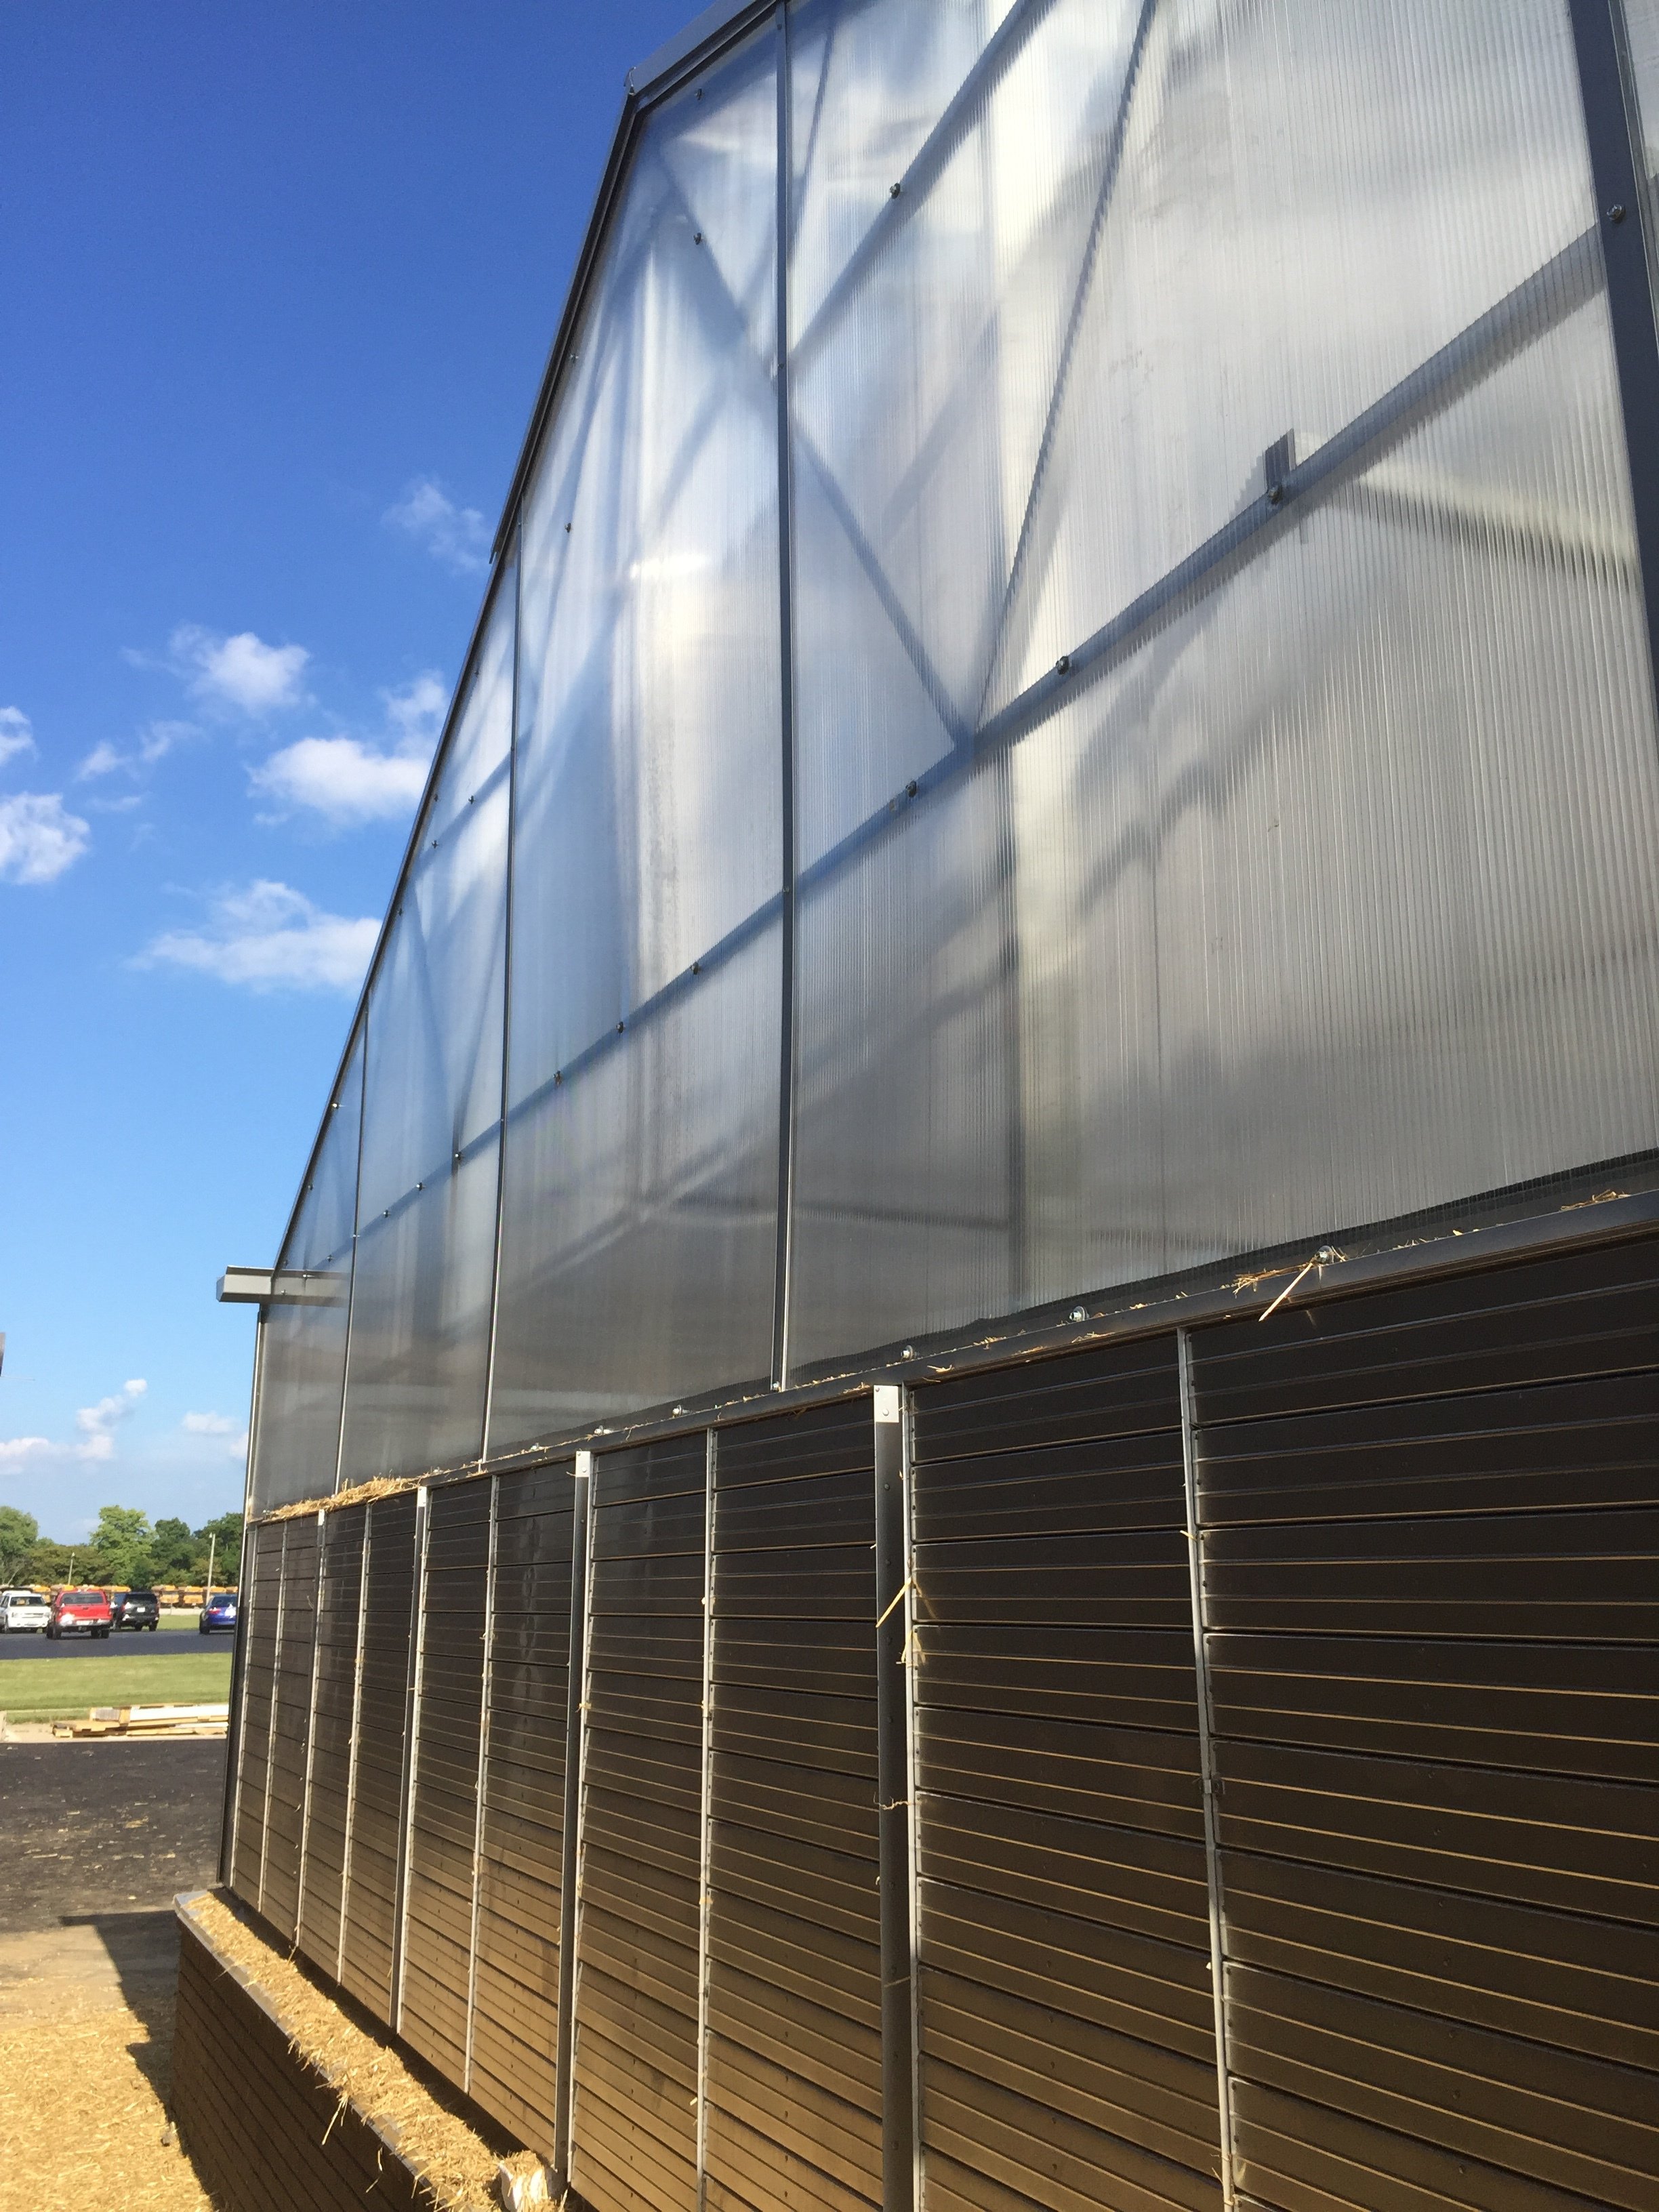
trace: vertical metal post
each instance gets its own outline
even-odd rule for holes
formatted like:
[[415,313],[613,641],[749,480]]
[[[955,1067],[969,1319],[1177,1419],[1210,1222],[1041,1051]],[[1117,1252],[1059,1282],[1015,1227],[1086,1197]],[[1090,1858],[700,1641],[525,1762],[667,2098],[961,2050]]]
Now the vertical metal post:
[[909,1390],[902,1394],[904,1595],[903,1692],[905,1700],[908,1887],[908,1902],[913,1981],[910,2018],[912,2125],[914,2142],[914,2204],[924,2204],[925,2170],[921,1959],[921,1796],[920,1780],[919,1667],[921,1661],[919,1608],[920,1589],[915,1570],[915,1408]]
[[789,360],[791,337],[788,279],[791,197],[793,180],[790,15],[787,0],[780,0],[775,12],[776,65],[775,292],[775,296],[780,628],[781,965],[781,984],[777,1200],[773,1357],[774,1385],[783,1387],[791,1370],[788,1336],[793,1255],[796,1038],[797,851],[794,761],[795,739],[794,534]]
[[[492,1280],[486,1364],[486,1382],[479,1448],[481,1460],[489,1456],[495,1380],[495,1356],[500,1304],[501,1265],[504,1231],[513,966],[513,927],[515,842],[517,811],[520,629],[523,597],[523,510],[515,519],[514,544],[514,651],[509,731],[507,817],[504,890],[502,1025],[496,1204]],[[469,2014],[469,2069],[471,2048],[471,2028]]]
[[706,2202],[708,2149],[710,1940],[712,1906],[713,1765],[714,1701],[714,1582],[718,1432],[711,1427],[706,1434],[702,1606],[703,1609],[703,1645],[702,1668],[697,2069],[696,2124],[697,2206],[702,2212]]
[[903,1472],[902,1393],[897,1386],[878,1386],[873,1393],[875,1490],[876,1717],[878,1743],[878,1850],[882,2002],[883,2212],[914,2212],[915,2196],[914,1980],[908,1787],[910,1734],[906,1665],[908,1572]]
[[556,2081],[553,2175],[556,2197],[569,2188],[573,2147],[574,2018],[580,1827],[587,1693],[590,1529],[592,1510],[594,1453],[584,1449],[575,1454],[567,1700]]
[[333,1489],[337,1492],[345,1485],[344,1455],[350,1355],[356,1311],[356,1250],[360,1226],[363,1140],[366,1130],[368,1065],[368,1012],[365,997],[361,1037],[357,1142],[353,1179],[353,1219],[350,1245],[350,1268],[348,1284],[345,1340],[343,1345]]
[[268,1706],[264,1753],[264,1784],[260,1843],[260,1868],[255,1909],[263,1914],[268,1868],[271,1770],[277,1707],[278,1686],[281,1679],[286,1593],[286,1551],[289,1522],[279,1523],[276,1609],[274,1645],[274,1661]]
[[374,1507],[372,1503],[362,1508],[364,1516],[360,1561],[349,1755],[348,1773],[338,1927],[335,1973],[337,1980],[343,1980],[348,1933],[355,1837],[366,1631],[367,1600]]
[[499,1477],[489,1477],[489,1504],[478,1749],[475,1792],[475,1831],[473,1845],[467,1990],[464,2087],[470,2094],[472,2074],[483,1856],[488,1790],[497,1546]]
[[1220,1865],[1218,1776],[1213,1747],[1213,1722],[1205,1605],[1200,1464],[1201,1446],[1192,1364],[1190,1331],[1176,1331],[1180,1412],[1182,1426],[1187,1540],[1196,1672],[1199,1753],[1210,1929],[1211,1971],[1218,2103],[1220,2177],[1224,2212],[1231,2212],[1235,2203],[1230,2065],[1228,2061],[1224,1975],[1225,1926]]
[[219,1875],[222,1885],[231,1887],[240,1810],[240,1786],[243,1757],[242,1704],[245,1692],[247,1625],[247,1595],[252,1584],[250,1526],[264,1360],[266,1313],[263,1304],[258,1310],[251,1388],[247,1453],[245,1467],[242,1539],[239,1558],[237,1625],[233,1644],[233,1662],[228,1730],[225,1802],[222,1815]]
[[1659,240],[1655,237],[1644,144],[1623,0],[1568,0],[1606,271],[1610,318],[1621,401],[1652,670],[1659,671],[1659,328],[1656,327],[1655,283],[1659,276]]
[[423,1486],[416,1492],[416,1525],[410,1618],[410,1651],[406,1680],[404,1731],[399,1790],[396,1894],[394,1908],[390,2013],[394,2033],[401,2033],[411,1833],[416,1794],[416,1766],[424,1657],[425,1589],[429,1530],[428,1489]]
[[305,1904],[316,1744],[316,1724],[321,1655],[326,1540],[326,1516],[320,1507],[316,1513],[317,1559],[313,1595],[313,1632],[299,1863],[294,1936],[297,1945],[302,1924]]

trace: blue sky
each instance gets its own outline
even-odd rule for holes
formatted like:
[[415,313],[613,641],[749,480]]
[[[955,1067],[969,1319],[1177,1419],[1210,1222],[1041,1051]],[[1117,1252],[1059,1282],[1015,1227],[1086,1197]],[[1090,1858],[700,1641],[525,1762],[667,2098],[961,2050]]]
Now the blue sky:
[[221,1267],[273,1258],[480,594],[486,554],[617,117],[624,72],[694,12],[680,0],[287,0],[276,9],[241,0],[13,0],[0,27],[0,1495],[67,1538],[116,1501],[198,1521],[240,1502],[252,1317],[211,1297]]

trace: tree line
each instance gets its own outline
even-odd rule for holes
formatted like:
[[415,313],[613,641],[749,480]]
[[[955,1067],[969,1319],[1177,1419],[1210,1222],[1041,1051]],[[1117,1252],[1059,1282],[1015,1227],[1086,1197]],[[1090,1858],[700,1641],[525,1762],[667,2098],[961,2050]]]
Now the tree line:
[[234,1585],[239,1571],[242,1521],[239,1512],[227,1512],[193,1530],[180,1518],[162,1516],[154,1524],[142,1510],[115,1505],[102,1507],[94,1533],[75,1545],[41,1538],[36,1518],[17,1508],[0,1504],[0,1587],[41,1585],[53,1588],[70,1580],[92,1586],[143,1588],[156,1584],[200,1583],[206,1579],[211,1551],[215,1584]]

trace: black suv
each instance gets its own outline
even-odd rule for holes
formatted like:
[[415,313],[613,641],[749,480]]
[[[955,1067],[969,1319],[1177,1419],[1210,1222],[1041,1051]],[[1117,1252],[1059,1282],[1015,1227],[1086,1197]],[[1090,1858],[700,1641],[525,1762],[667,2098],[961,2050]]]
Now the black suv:
[[122,1593],[111,1593],[110,1601],[112,1629],[157,1630],[159,1626],[159,1601],[155,1590],[135,1589]]

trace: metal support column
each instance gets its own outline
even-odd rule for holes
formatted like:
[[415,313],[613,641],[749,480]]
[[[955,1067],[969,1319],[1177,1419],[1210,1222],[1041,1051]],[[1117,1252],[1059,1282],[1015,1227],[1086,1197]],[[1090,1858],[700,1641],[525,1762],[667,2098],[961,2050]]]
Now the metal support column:
[[567,1698],[555,2099],[556,2102],[553,2176],[556,2198],[562,2198],[569,2187],[573,2146],[574,2019],[581,1802],[586,1731],[590,1531],[592,1502],[594,1453],[582,1449],[575,1454]]
[[424,1485],[416,1492],[416,1520],[408,1671],[406,1676],[404,1731],[399,1791],[398,1842],[391,1983],[390,2022],[395,2033],[401,2033],[412,1816],[414,1810],[416,1754],[420,1717],[425,1619],[425,1587],[429,1526],[429,1491]]
[[366,1634],[366,1607],[374,1510],[373,1503],[362,1509],[364,1517],[360,1556],[349,1753],[346,1790],[345,1818],[335,1979],[343,1981],[350,1907],[353,1854],[356,1828],[359,1751],[362,1731],[362,1705]]
[[706,1436],[703,1570],[703,1644],[702,1669],[697,2060],[696,2156],[698,2212],[706,2203],[708,2149],[710,1942],[712,1887],[715,1515],[718,1432],[711,1427]]
[[772,1378],[776,1388],[787,1385],[791,1364],[788,1337],[793,1259],[796,1040],[797,849],[794,759],[795,684],[794,534],[790,388],[789,251],[793,170],[790,21],[787,0],[780,0],[775,12],[776,69],[775,290],[775,294],[781,703],[780,755],[781,1033],[780,1066],[778,1170]]
[[903,1394],[897,1385],[874,1389],[876,1669],[878,1758],[878,1844],[881,1974],[883,2212],[914,2212],[916,2198],[915,2088],[915,2046],[909,1802],[910,1728],[907,1654],[909,1583],[904,1474]]
[[1656,327],[1655,282],[1659,274],[1659,239],[1656,239],[1642,128],[1623,0],[1570,0],[1570,9],[1606,275],[1608,305],[1624,420],[1638,550],[1644,590],[1651,665],[1659,677],[1659,328]]
[[[266,1311],[261,1305],[257,1322],[245,1473],[242,1536],[239,1556],[237,1623],[234,1640],[227,1749],[225,1800],[222,1816],[219,1880],[228,1889],[233,1878],[240,1799],[242,1748],[241,1711],[246,1671],[245,1667],[252,1549],[250,1525],[264,1360]],[[204,1588],[204,1602],[212,1591]]]
[[1225,1928],[1219,1851],[1219,1782],[1215,1764],[1210,1673],[1205,1604],[1200,1466],[1201,1445],[1192,1367],[1191,1332],[1183,1328],[1176,1332],[1189,1581],[1196,1669],[1198,1735],[1209,1917],[1210,1956],[1218,2104],[1219,2172],[1224,2212],[1232,2212],[1237,2200],[1233,2176],[1233,2136],[1225,2002]]
[[[272,1760],[281,1678],[286,1594],[286,1549],[290,1522],[283,1521],[275,1531],[277,1536],[276,1607],[273,1653],[273,1667],[269,1694],[264,1752],[264,1782],[260,1843],[260,1869],[255,1909],[263,1915],[268,1866]],[[265,1546],[261,1544],[262,1567]]]
[[295,1942],[298,1943],[304,1915],[314,1768],[315,1735],[322,1642],[324,1578],[326,1540],[326,1515],[319,1507],[315,1516],[317,1547],[316,1574],[313,1588],[313,1626],[311,1680],[309,1692],[301,1821],[295,1917]]
[[477,1989],[479,1917],[488,1786],[498,1527],[499,1477],[489,1477],[489,1525],[478,1744],[475,1790],[475,1829],[473,1848],[466,2003],[464,2088],[471,2093]]

